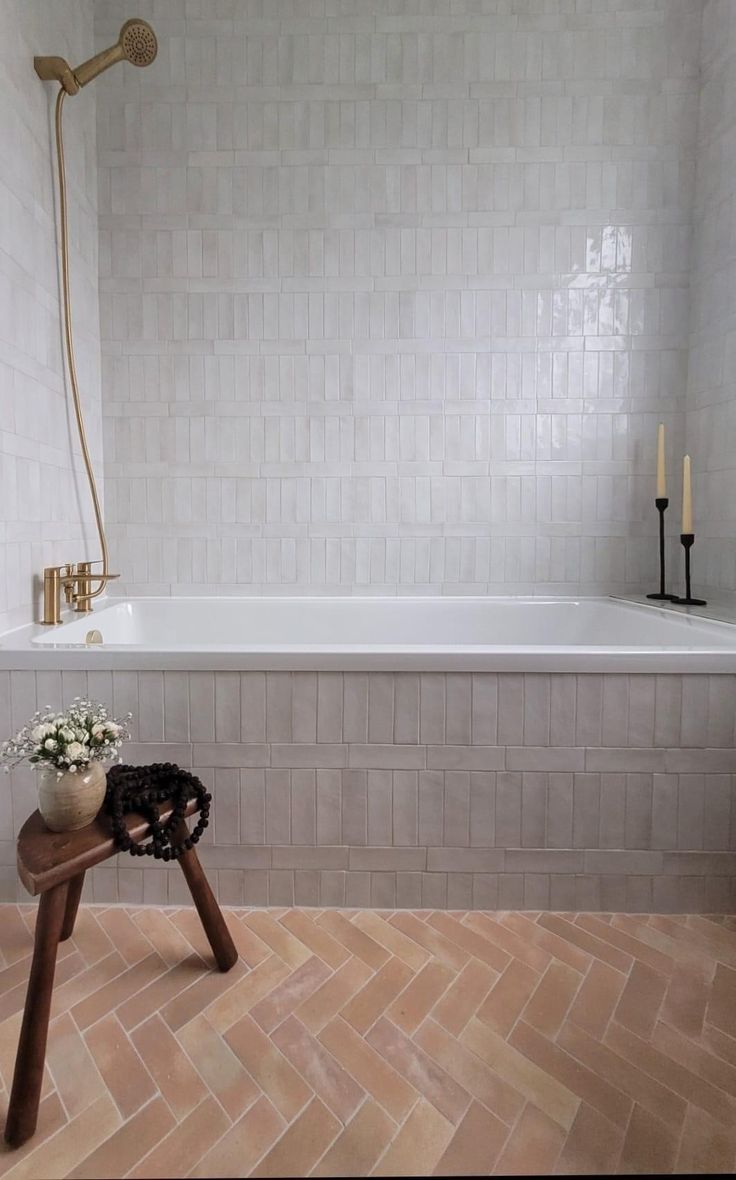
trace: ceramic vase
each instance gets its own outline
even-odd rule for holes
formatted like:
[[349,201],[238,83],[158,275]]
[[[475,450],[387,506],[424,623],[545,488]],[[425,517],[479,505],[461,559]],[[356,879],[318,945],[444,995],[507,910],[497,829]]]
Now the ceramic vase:
[[49,829],[56,832],[77,830],[90,824],[101,808],[106,792],[106,772],[100,762],[91,762],[86,771],[66,772],[59,777],[54,767],[40,769],[38,789],[39,811]]

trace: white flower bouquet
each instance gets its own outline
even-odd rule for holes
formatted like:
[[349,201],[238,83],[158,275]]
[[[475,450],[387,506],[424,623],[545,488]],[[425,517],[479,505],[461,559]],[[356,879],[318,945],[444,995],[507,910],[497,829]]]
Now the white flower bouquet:
[[24,760],[39,765],[39,769],[56,768],[57,779],[68,773],[84,773],[93,762],[120,761],[119,751],[124,741],[129,738],[128,724],[131,714],[120,720],[111,718],[103,705],[78,697],[64,713],[56,713],[49,709],[37,712],[15,736],[4,743],[0,749],[0,758],[7,772]]

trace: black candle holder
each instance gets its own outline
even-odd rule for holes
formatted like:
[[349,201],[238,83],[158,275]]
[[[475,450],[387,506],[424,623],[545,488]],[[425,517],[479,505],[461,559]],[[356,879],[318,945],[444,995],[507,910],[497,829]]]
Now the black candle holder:
[[665,497],[656,497],[655,504],[659,514],[659,549],[660,571],[660,588],[658,593],[652,593],[647,595],[648,599],[674,601],[674,596],[665,592],[665,537],[664,514],[669,503],[669,499]]
[[685,574],[686,592],[684,597],[672,596],[672,602],[683,605],[706,606],[708,601],[691,597],[691,588],[690,551],[694,543],[694,533],[684,533],[679,536],[685,552]]

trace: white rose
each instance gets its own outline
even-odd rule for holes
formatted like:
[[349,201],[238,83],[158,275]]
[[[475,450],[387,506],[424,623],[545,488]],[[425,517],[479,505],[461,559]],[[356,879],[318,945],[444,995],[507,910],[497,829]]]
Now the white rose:
[[58,749],[58,742],[52,738],[48,738],[44,741],[43,745],[46,750],[53,752]]
[[52,733],[54,732],[53,727],[45,723],[35,726],[31,733],[32,738],[37,742],[41,742]]
[[86,753],[82,744],[78,742],[72,742],[67,748],[67,756],[73,761],[77,761],[83,758]]
[[118,737],[122,728],[117,724],[113,722],[108,722],[106,726],[107,732],[114,738]]
[[96,737],[104,734],[105,730],[105,725],[98,722],[93,725],[91,731],[92,735]]

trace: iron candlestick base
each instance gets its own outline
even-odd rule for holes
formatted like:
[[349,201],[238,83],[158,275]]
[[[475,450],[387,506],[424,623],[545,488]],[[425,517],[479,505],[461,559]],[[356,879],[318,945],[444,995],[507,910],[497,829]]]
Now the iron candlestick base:
[[660,588],[658,593],[651,593],[646,596],[649,600],[670,601],[674,601],[674,596],[666,592],[665,585],[665,535],[664,514],[669,503],[669,499],[665,497],[656,497],[655,504],[659,514],[659,553],[660,575]]
[[691,583],[690,552],[694,542],[694,533],[680,534],[681,542],[685,551],[685,575],[686,591],[684,597],[673,596],[672,601],[678,604],[683,605],[706,606],[708,601],[692,597],[691,588]]

